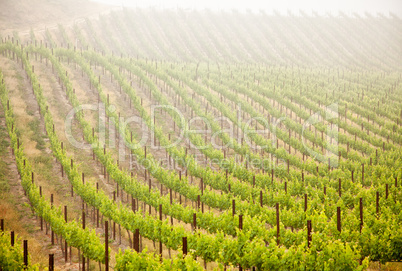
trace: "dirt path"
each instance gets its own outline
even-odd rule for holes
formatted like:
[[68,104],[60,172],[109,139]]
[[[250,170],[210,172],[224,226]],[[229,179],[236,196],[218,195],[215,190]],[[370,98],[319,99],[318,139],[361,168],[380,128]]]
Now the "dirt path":
[[[54,254],[56,270],[78,270],[73,265],[65,264],[63,255],[57,241],[55,246],[51,246],[50,231],[45,230],[47,228],[44,224],[44,231],[40,230],[40,219],[33,214],[29,206],[29,202],[22,187],[14,156],[13,157],[8,135],[5,126],[4,112],[0,107],[0,155],[1,167],[0,174],[1,178],[0,209],[0,217],[5,219],[6,229],[15,231],[22,239],[28,240],[29,248],[32,264],[39,264],[41,270],[48,265],[48,254]],[[60,204],[59,196],[61,192],[57,178],[53,178],[53,182],[46,184],[43,176],[37,173],[42,165],[36,162],[35,157],[43,157],[42,161],[47,161],[42,153],[50,150],[37,150],[35,142],[31,140],[30,136],[32,132],[28,128],[38,112],[35,111],[32,105],[21,103],[21,88],[30,91],[25,78],[17,70],[13,65],[18,65],[7,60],[1,59],[2,67],[9,68],[3,73],[6,85],[12,95],[12,100],[10,100],[16,116],[27,129],[21,130],[21,124],[17,127],[21,133],[25,151],[27,156],[32,162],[35,173],[35,183],[44,187],[43,191],[43,195],[49,198],[52,192],[55,196],[55,206]],[[33,112],[31,117],[27,112]]]

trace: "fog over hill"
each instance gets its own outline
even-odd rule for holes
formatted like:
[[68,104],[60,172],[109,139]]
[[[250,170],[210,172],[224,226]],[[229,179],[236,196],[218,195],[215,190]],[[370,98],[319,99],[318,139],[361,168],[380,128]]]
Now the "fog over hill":
[[306,0],[262,1],[257,0],[241,1],[222,0],[218,1],[210,0],[201,1],[189,0],[152,0],[148,1],[130,0],[121,0],[117,1],[107,0],[94,0],[97,2],[130,7],[148,7],[171,8],[203,9],[220,10],[230,10],[235,9],[241,11],[249,10],[254,11],[264,10],[266,12],[271,13],[275,10],[283,14],[290,12],[296,14],[301,10],[309,14],[313,11],[323,14],[329,13],[336,14],[340,11],[349,14],[356,13],[362,15],[366,12],[373,14],[382,13],[386,15],[390,12],[394,13],[401,17],[402,13],[402,2],[398,0],[359,0],[349,1],[345,0],[335,1]]

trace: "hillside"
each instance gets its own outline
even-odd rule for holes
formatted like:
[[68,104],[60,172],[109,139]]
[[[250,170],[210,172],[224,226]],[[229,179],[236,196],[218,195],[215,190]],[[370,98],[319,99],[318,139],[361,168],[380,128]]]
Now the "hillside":
[[[53,254],[57,270],[178,270],[401,270],[402,252],[402,189],[402,73],[402,21],[395,16],[371,15],[359,16],[306,14],[288,15],[257,13],[117,8],[84,1],[0,1],[0,219],[5,225],[5,232],[0,234],[0,268],[16,271],[24,265],[22,239],[29,241],[29,270],[42,270],[49,265],[49,254]],[[11,230],[19,236],[16,249],[11,246]]]
[[5,36],[13,33],[11,31],[18,31],[24,33],[28,33],[30,29],[41,30],[53,27],[60,23],[62,24],[69,25],[78,20],[105,12],[113,8],[112,6],[100,4],[92,1],[84,0],[71,0],[67,1],[57,0],[34,0],[30,1],[24,0],[0,0],[0,31],[4,37]]

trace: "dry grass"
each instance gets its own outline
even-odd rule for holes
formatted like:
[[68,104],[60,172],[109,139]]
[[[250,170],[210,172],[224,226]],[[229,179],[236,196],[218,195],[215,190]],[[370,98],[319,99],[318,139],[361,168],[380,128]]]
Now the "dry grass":
[[32,214],[27,204],[27,200],[24,196],[18,178],[16,166],[12,156],[10,147],[9,140],[5,126],[4,114],[1,111],[0,118],[0,185],[0,218],[5,220],[5,229],[14,231],[21,239],[28,240],[29,247],[29,251],[32,257],[31,260],[33,263],[37,263],[44,267],[48,261],[44,249],[42,242],[43,236],[38,238],[37,230],[35,225],[32,221]]
[[371,262],[367,271],[401,271],[402,269],[402,263],[400,262],[391,262],[387,263],[384,265],[379,264],[379,262]]

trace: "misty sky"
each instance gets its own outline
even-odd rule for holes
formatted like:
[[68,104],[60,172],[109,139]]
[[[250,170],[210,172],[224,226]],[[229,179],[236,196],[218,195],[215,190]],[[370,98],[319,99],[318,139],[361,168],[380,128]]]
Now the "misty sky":
[[214,10],[227,10],[236,9],[240,11],[248,9],[256,11],[261,9],[271,13],[274,9],[285,15],[288,9],[297,14],[300,9],[304,11],[308,14],[313,10],[321,14],[328,12],[335,14],[340,10],[348,14],[355,12],[362,14],[366,11],[374,15],[378,12],[388,15],[390,11],[402,17],[402,0],[339,0],[335,1],[313,0],[282,0],[278,1],[250,0],[190,0],[141,0],[94,0],[96,1],[121,6],[144,7],[174,8],[179,7],[181,8],[200,9],[208,8]]

